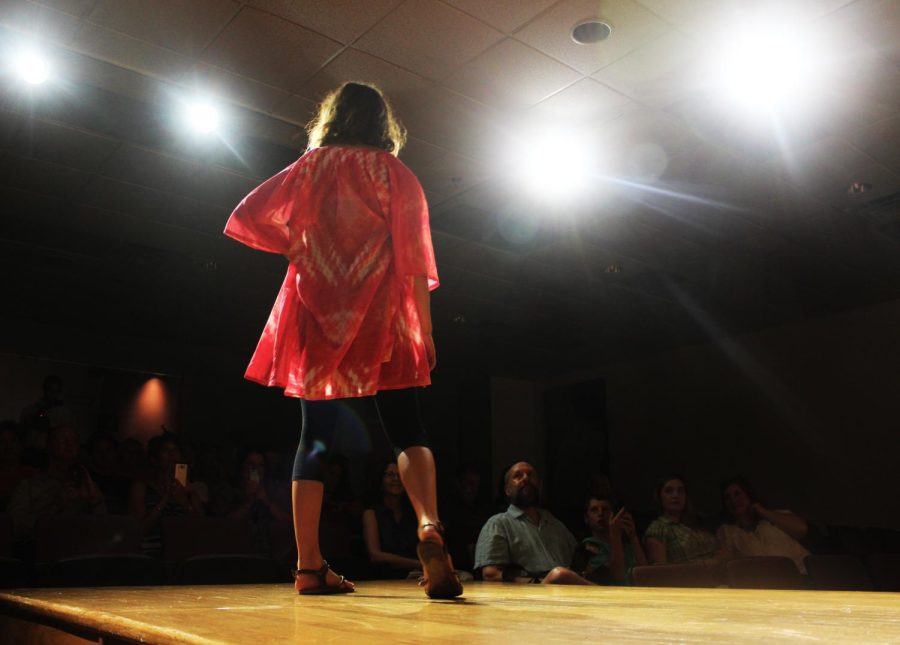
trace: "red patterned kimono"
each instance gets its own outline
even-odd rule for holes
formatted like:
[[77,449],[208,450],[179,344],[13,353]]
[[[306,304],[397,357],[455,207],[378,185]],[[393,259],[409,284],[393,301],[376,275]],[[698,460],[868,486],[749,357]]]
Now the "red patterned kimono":
[[390,153],[362,146],[327,146],[313,150],[251,192],[232,213],[224,233],[255,249],[282,254],[290,259],[287,274],[245,376],[252,381],[283,388],[286,395],[311,399],[347,398],[371,395],[380,390],[430,385],[430,372],[414,298],[412,276],[427,276],[430,290],[438,286],[425,197],[415,174]]

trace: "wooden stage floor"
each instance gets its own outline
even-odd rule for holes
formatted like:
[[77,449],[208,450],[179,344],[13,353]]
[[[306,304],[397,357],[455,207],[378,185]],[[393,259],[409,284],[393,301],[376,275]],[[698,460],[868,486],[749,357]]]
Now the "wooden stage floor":
[[503,643],[595,642],[788,643],[900,643],[900,594],[857,592],[773,591],[718,589],[687,589],[580,587],[468,583],[464,598],[456,601],[428,601],[414,582],[360,582],[356,594],[326,597],[300,597],[287,585],[206,586],[70,589],[26,589],[0,592],[0,640],[4,643],[236,643],[258,645],[273,643],[363,642],[420,643],[424,642]]

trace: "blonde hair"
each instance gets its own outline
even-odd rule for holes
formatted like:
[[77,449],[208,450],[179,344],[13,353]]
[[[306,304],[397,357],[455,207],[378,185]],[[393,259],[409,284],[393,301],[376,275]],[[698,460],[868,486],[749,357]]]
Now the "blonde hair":
[[371,84],[358,82],[346,82],[327,94],[319,105],[316,115],[307,126],[309,149],[331,144],[355,144],[368,145],[383,149],[397,156],[406,142],[406,130],[395,116],[391,105],[380,89]]

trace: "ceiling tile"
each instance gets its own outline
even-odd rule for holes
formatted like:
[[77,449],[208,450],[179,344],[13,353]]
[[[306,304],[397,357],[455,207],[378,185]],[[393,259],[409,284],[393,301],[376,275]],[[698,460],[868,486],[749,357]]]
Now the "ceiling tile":
[[502,38],[501,33],[481,22],[437,0],[415,0],[406,2],[357,41],[354,46],[390,62],[400,65],[429,79],[442,80],[452,71],[473,58]]
[[51,123],[39,123],[25,129],[20,121],[8,119],[4,112],[0,120],[0,145],[5,150],[18,155],[87,171],[94,171],[104,162],[118,145],[117,141],[91,133]]
[[813,144],[801,150],[794,150],[790,157],[773,160],[765,164],[768,169],[810,192],[815,198],[833,207],[840,208],[853,207],[859,199],[847,193],[851,182],[864,181],[871,184],[872,188],[866,194],[866,199],[871,200],[900,190],[900,176],[885,168],[844,140],[828,139]]
[[303,81],[311,76],[326,62],[342,48],[339,43],[275,16],[250,8],[244,8],[241,12],[216,39],[202,57],[206,62],[267,84],[295,93],[302,87]]
[[33,3],[46,6],[61,12],[64,12],[79,17],[83,17],[94,4],[96,0],[33,0]]
[[79,52],[119,66],[127,68],[158,78],[174,80],[190,67],[191,59],[181,54],[89,22],[85,22],[72,39],[71,47]]
[[579,79],[581,75],[560,63],[513,39],[507,39],[466,65],[446,81],[448,86],[489,105],[508,110],[524,110]]
[[353,80],[373,83],[382,89],[395,108],[400,108],[419,96],[430,83],[422,77],[356,49],[347,48],[303,84],[300,93],[307,98],[317,101],[322,99],[327,92],[335,88],[343,82]]
[[[291,95],[282,103],[276,106],[272,112],[272,115],[303,127],[313,118],[316,110],[316,104],[306,98],[296,95]],[[305,133],[303,140],[305,143]]]
[[24,158],[8,153],[1,153],[0,158],[0,184],[10,187],[63,198],[71,198],[74,193],[89,181],[91,174],[87,172],[41,160]]
[[489,172],[486,167],[478,163],[451,153],[424,167],[418,174],[419,178],[423,185],[428,186],[442,195],[450,196],[470,189],[489,178]]
[[900,173],[900,126],[900,117],[883,120],[860,130],[848,137],[849,142],[871,157],[889,168],[896,173]]
[[448,3],[506,33],[510,34],[523,24],[530,20],[558,0],[518,0],[514,2],[506,2],[502,0],[443,0]]
[[440,147],[450,149],[467,156],[476,156],[472,153],[486,144],[480,133],[491,127],[497,116],[495,111],[466,97],[439,86],[433,86],[425,91],[406,107],[399,111],[399,117],[407,127],[410,135]]
[[[599,3],[595,0],[568,0],[558,4],[515,34],[516,38],[586,74],[592,73],[633,51],[647,42],[663,34],[670,26],[632,0],[610,0]],[[571,31],[576,24],[589,19],[598,19],[610,25],[612,32],[609,38],[599,43],[591,45],[578,44],[571,38]]]
[[408,137],[406,144],[400,153],[399,158],[416,173],[437,161],[448,154],[448,150],[431,144],[423,140],[413,137]]
[[846,3],[846,7],[828,16],[823,22],[833,25],[840,30],[841,42],[844,43],[851,39],[865,44],[882,55],[890,58],[896,62],[900,62],[900,39],[896,36],[900,30],[900,4],[894,0],[857,0],[856,2]]
[[240,6],[238,0],[155,0],[151,3],[144,0],[98,0],[89,17],[90,21],[148,42],[192,56],[198,56],[221,29],[234,17]]
[[662,107],[669,105],[686,94],[696,90],[697,79],[693,71],[698,60],[699,52],[694,42],[674,31],[670,31],[662,36],[643,45],[594,74],[594,78],[647,106]]
[[[79,18],[69,13],[23,0],[10,0],[4,3],[3,9],[0,13],[0,24],[26,34],[31,38],[62,44],[66,44],[77,30],[80,24]],[[12,40],[16,37],[11,33],[8,37]]]
[[181,82],[188,90],[202,96],[209,96],[224,102],[243,106],[253,110],[271,114],[276,107],[285,103],[291,96],[289,92],[257,81],[203,62],[196,64],[193,70],[183,76]]
[[355,40],[401,3],[403,0],[365,0],[364,4],[356,0],[304,0],[300,3],[296,0],[249,0],[247,4],[277,15],[316,32],[343,43],[350,43]]
[[636,107],[630,98],[590,78],[584,78],[544,100],[529,110],[529,114],[549,123],[565,123],[567,127],[577,128],[582,125],[593,127],[622,115]]
[[102,174],[107,177],[136,185],[184,195],[187,191],[187,177],[194,173],[199,164],[197,162],[177,158],[133,145],[123,144],[104,166]]

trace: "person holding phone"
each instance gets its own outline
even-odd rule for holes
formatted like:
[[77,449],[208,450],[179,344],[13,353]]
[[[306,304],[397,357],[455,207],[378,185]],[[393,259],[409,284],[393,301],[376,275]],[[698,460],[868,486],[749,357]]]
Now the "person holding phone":
[[600,497],[590,497],[585,503],[584,520],[592,534],[580,543],[573,564],[573,569],[580,571],[585,578],[598,584],[613,585],[634,585],[631,572],[634,567],[646,565],[647,561],[631,515],[623,507],[614,513],[611,500]]
[[289,260],[286,278],[244,377],[301,399],[302,429],[292,477],[293,513],[298,549],[295,589],[301,594],[352,593],[354,585],[328,568],[319,546],[319,521],[324,491],[322,458],[346,409],[342,400],[373,396],[381,422],[397,455],[399,471],[417,517],[417,555],[424,569],[424,590],[432,598],[452,598],[463,592],[447,552],[437,508],[435,464],[419,414],[417,390],[430,384],[436,357],[430,310],[430,291],[439,286],[424,193],[415,175],[396,157],[405,142],[405,132],[381,90],[366,83],[346,82],[326,96],[309,126],[309,150],[298,160],[251,192],[236,208],[226,224],[225,234],[255,249],[283,255]]
[[203,505],[196,491],[188,485],[188,466],[184,463],[180,444],[176,436],[168,431],[150,439],[147,448],[150,465],[149,471],[145,477],[136,479],[132,484],[129,501],[129,512],[141,522],[143,532],[142,549],[147,555],[158,556],[162,551],[160,522],[163,518],[189,514],[196,515],[204,515]]

